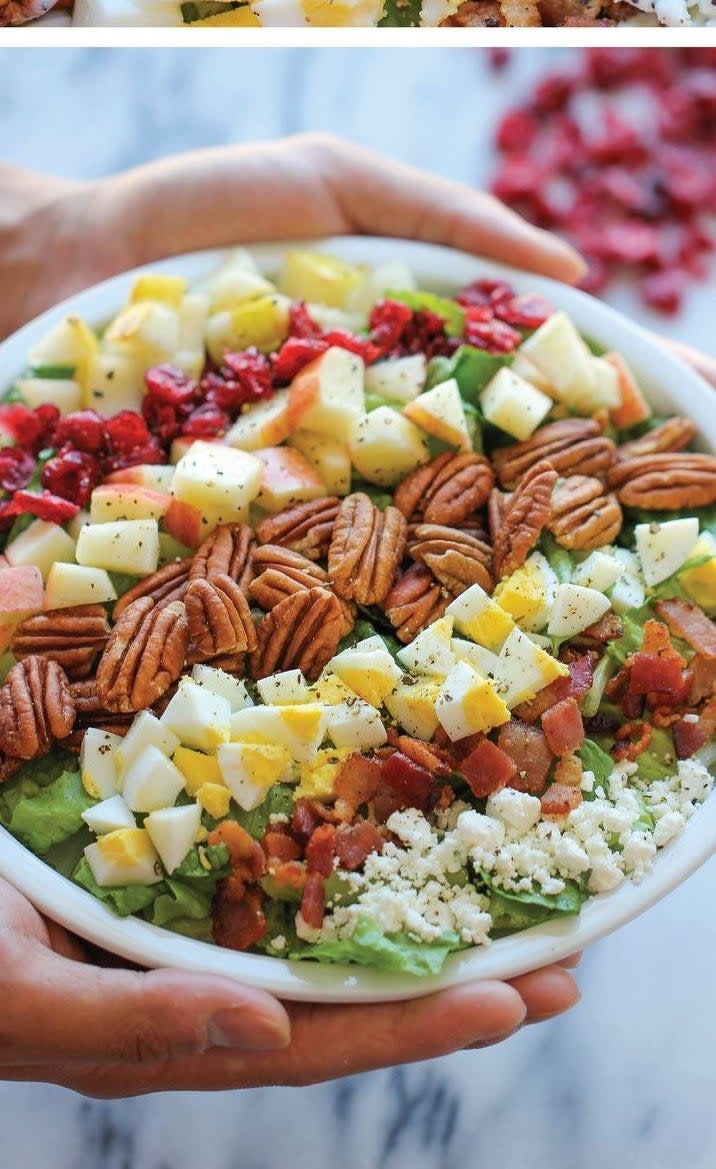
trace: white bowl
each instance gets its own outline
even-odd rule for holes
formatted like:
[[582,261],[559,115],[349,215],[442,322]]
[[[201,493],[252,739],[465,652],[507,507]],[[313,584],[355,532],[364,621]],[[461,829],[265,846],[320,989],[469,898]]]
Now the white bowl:
[[[563,958],[622,926],[672,891],[716,851],[716,798],[712,795],[687,824],[685,831],[658,854],[653,871],[638,884],[627,880],[616,892],[591,898],[576,918],[547,923],[448,958],[440,975],[428,978],[384,973],[356,966],[324,965],[239,953],[177,935],[134,918],[119,919],[93,896],[56,872],[0,828],[0,873],[43,912],[83,938],[148,968],[166,966],[225,975],[267,990],[285,999],[328,1002],[363,1002],[406,999],[478,978],[510,978]],[[690,369],[636,325],[595,299],[556,282],[445,248],[413,242],[366,237],[343,237],[319,242],[321,247],[350,261],[376,263],[391,259],[402,260],[415,272],[420,285],[439,292],[453,292],[480,276],[503,277],[521,291],[536,291],[570,315],[580,330],[601,344],[620,350],[633,368],[658,412],[681,411],[696,421],[702,447],[716,451],[716,414],[713,391]],[[76,312],[95,324],[109,319],[126,299],[137,271],[121,275],[69,299],[30,323],[0,346],[0,388],[5,387],[22,371],[31,348],[51,326],[67,314]],[[147,266],[147,270],[178,274],[197,281],[219,263],[223,253],[214,251],[183,256]],[[297,244],[255,246],[250,249],[267,273],[277,271],[284,249]]]

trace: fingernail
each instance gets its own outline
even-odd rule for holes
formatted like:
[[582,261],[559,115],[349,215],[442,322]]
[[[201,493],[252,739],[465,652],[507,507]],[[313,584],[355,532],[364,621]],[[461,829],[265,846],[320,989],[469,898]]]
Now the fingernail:
[[577,1005],[581,998],[581,994],[579,990],[575,985],[573,989],[573,993],[571,1000],[562,1002],[551,1011],[538,1015],[532,1013],[526,1021],[529,1024],[545,1022],[568,1011]]
[[276,1050],[286,1047],[290,1041],[290,1027],[288,1021],[273,1017],[257,1015],[243,1008],[234,1008],[219,1012],[210,1019],[207,1031],[209,1046],[258,1051]]
[[463,1050],[477,1050],[495,1045],[504,1041],[510,1038],[521,1030],[525,1023],[522,1023],[510,1030],[492,1035],[475,1042],[467,1045]]

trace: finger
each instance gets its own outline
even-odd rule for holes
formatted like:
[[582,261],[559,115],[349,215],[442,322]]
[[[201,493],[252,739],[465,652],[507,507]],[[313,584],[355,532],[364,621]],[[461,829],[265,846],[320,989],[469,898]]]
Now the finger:
[[538,1022],[552,1017],[569,1009],[579,1001],[580,995],[577,985],[569,972],[556,964],[510,980],[510,985],[519,993],[526,1005],[526,1022]]
[[222,978],[167,970],[138,973],[126,970],[102,969],[66,959],[32,943],[25,946],[3,972],[3,1013],[0,1022],[0,1061],[10,1064],[100,1060],[132,1064],[164,1061],[186,1053],[199,1053],[216,1046],[264,1050],[284,1046],[289,1040],[289,1021],[284,1007],[269,995]]
[[690,365],[711,385],[716,389],[716,359],[680,342],[658,336],[659,343],[665,344],[683,360]]
[[556,962],[555,965],[560,966],[565,969],[573,969],[578,967],[581,962],[582,956],[582,952],[578,952]]

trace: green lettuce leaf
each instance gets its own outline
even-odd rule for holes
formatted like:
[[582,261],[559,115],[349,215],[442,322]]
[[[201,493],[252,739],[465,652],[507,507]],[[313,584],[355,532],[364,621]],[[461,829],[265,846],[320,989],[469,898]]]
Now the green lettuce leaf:
[[645,621],[653,617],[654,614],[650,606],[646,605],[640,609],[633,610],[623,615],[623,633],[619,639],[609,642],[606,652],[610,659],[620,667],[624,664],[627,657],[640,649],[643,639],[643,628]]
[[551,919],[566,916],[575,915],[579,913],[584,897],[577,883],[573,881],[566,881],[563,893],[548,896],[535,891],[524,892],[508,891],[494,884],[491,875],[484,870],[480,870],[480,876],[488,888],[490,898],[489,911],[493,919],[493,928],[496,933],[502,933],[518,931]]
[[585,696],[580,705],[582,715],[587,718],[592,718],[598,713],[604,694],[608,682],[617,671],[617,664],[612,658],[605,654],[600,660],[594,670],[590,689]]
[[119,598],[122,595],[137,584],[138,580],[137,576],[119,572],[110,571],[109,574],[111,582]]
[[162,884],[163,891],[151,902],[150,910],[146,915],[148,920],[157,926],[175,928],[177,924],[187,920],[203,923],[203,932],[211,937],[211,911],[214,888],[213,882],[209,882],[207,889],[198,888],[186,882],[167,877]]
[[676,770],[676,754],[672,734],[667,728],[653,727],[648,749],[637,758],[638,778],[644,782],[648,783],[665,778],[674,774]]
[[87,793],[82,784],[79,770],[63,772],[56,780],[32,795],[24,795],[16,804],[11,814],[8,826],[10,831],[38,855],[43,855],[50,847],[68,839],[84,827],[81,813],[96,803]]
[[370,917],[360,916],[357,921],[351,938],[320,942],[297,950],[290,950],[288,956],[292,958],[309,959],[326,963],[354,963],[371,966],[385,971],[422,976],[438,974],[448,954],[464,947],[456,933],[446,933],[440,940],[430,943],[414,939],[406,933],[387,935]]
[[604,786],[614,766],[614,761],[605,751],[589,738],[585,738],[578,753],[581,762],[584,769],[593,772],[595,779],[595,784]]
[[0,685],[4,682],[9,670],[16,664],[16,660],[13,654],[8,650],[0,655]]
[[259,839],[265,834],[270,816],[274,814],[284,814],[290,816],[292,812],[294,803],[293,787],[285,784],[275,784],[269,791],[265,800],[249,813],[233,805],[229,814],[238,821],[255,839]]
[[76,367],[69,365],[46,365],[32,366],[30,369],[30,376],[34,378],[47,379],[72,380],[75,375]]
[[378,23],[378,27],[418,27],[420,24],[422,8],[422,0],[385,0],[381,18]]
[[428,367],[427,389],[431,388],[435,385],[452,378],[456,380],[463,399],[479,409],[479,395],[498,370],[506,365],[510,365],[513,359],[512,355],[496,355],[469,345],[462,345],[451,358],[437,357],[430,360]]
[[574,562],[572,557],[566,549],[561,547],[550,533],[543,532],[540,543],[542,552],[556,575],[560,584],[570,583],[574,569]]
[[121,917],[141,912],[155,901],[165,887],[164,881],[151,885],[134,884],[118,887],[101,887],[96,882],[86,858],[83,856],[72,875],[73,880],[113,909]]
[[[385,298],[405,303],[415,311],[426,309],[438,315],[444,320],[446,332],[452,336],[458,337],[462,335],[464,326],[464,312],[460,305],[453,300],[425,291],[390,290],[385,292]],[[393,3],[396,11],[404,9],[417,0],[387,0],[388,3]]]

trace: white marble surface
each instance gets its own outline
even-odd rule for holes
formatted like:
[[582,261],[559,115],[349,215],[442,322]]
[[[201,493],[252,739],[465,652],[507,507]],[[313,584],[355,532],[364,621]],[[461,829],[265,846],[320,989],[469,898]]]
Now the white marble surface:
[[[666,902],[586,955],[580,975],[583,997],[579,1007],[559,1021],[525,1030],[502,1047],[308,1089],[159,1097],[112,1103],[88,1102],[54,1087],[0,1085],[0,1168],[46,1169],[328,1169],[539,1169],[712,1169],[716,1164],[716,1112],[713,1106],[712,1054],[716,1037],[716,949],[713,932],[716,862],[712,862]],[[546,61],[549,52],[523,51],[501,79],[486,73],[480,51],[208,51],[187,48],[179,51],[4,51],[0,68],[1,148],[5,159],[78,177],[101,174],[174,150],[309,129],[330,129],[457,178],[478,182],[488,168],[492,117]],[[693,292],[687,314],[669,331],[713,349],[713,282]]]

